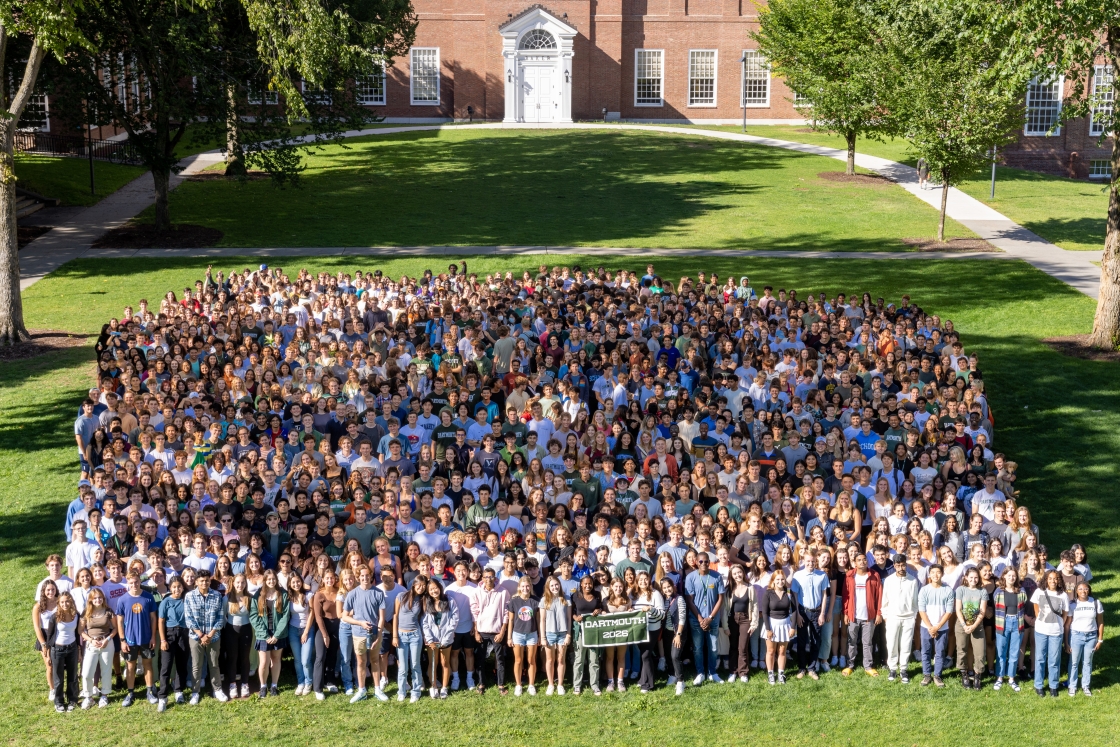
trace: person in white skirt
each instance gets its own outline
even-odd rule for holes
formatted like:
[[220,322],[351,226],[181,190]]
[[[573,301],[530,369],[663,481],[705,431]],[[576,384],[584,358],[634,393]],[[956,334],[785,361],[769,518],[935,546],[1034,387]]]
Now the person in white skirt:
[[789,590],[784,573],[775,573],[771,578],[759,608],[759,613],[764,629],[763,635],[767,645],[766,662],[769,684],[777,683],[784,684],[787,650],[790,640],[795,636],[797,611],[796,603]]

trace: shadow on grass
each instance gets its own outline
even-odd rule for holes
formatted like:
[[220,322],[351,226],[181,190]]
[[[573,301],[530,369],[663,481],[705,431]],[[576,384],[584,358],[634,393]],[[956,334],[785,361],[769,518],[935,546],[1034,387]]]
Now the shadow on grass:
[[1091,245],[1103,250],[1107,224],[1106,216],[1102,213],[1101,218],[1089,218],[1067,219],[1054,218],[1036,221],[1024,221],[1023,226],[1051,242],[1059,245],[1068,242]]

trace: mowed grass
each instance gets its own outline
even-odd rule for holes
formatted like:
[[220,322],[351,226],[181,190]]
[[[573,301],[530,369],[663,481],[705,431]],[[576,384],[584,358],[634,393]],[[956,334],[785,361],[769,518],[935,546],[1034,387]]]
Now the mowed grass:
[[[836,160],[745,144],[708,140],[693,136],[632,131],[504,131],[453,129],[356,138],[309,152],[300,189],[279,189],[267,181],[186,183],[170,196],[173,222],[207,225],[223,231],[222,245],[235,247],[284,246],[537,245],[693,248],[808,249],[841,251],[906,250],[903,238],[929,238],[936,234],[936,211],[896,187],[855,185],[825,181],[817,174],[843,170]],[[968,230],[950,220],[949,236],[970,236]]]
[[[1095,575],[1094,588],[1106,606],[1106,641],[1096,658],[1095,697],[1039,701],[1030,691],[966,693],[953,681],[943,690],[830,673],[817,684],[808,680],[771,688],[758,676],[746,685],[703,686],[677,698],[662,686],[653,693],[554,698],[456,694],[444,703],[425,700],[414,706],[369,702],[353,706],[337,695],[322,703],[292,696],[292,664],[285,663],[284,693],[278,699],[174,708],[159,716],[146,702],[122,712],[115,697],[112,709],[58,716],[46,702],[41,662],[32,647],[29,616],[34,585],[43,575],[42,558],[66,545],[61,529],[66,504],[74,496],[76,468],[71,433],[78,402],[93,378],[92,349],[86,346],[0,367],[0,542],[5,583],[0,586],[0,730],[11,744],[183,744],[274,743],[280,745],[345,743],[359,735],[365,745],[632,745],[742,745],[761,739],[773,744],[910,745],[1007,745],[1029,732],[1032,745],[1113,744],[1120,694],[1116,626],[1120,619],[1120,509],[1111,490],[1120,478],[1120,379],[1116,365],[1068,359],[1047,348],[1043,338],[1089,331],[1094,302],[1027,265],[1016,261],[904,261],[687,258],[678,258],[654,258],[657,272],[670,279],[704,270],[725,276],[748,274],[756,284],[826,293],[869,291],[895,301],[906,291],[923,307],[955,322],[969,351],[978,352],[996,419],[996,447],[1020,463],[1020,489],[1052,554],[1078,540],[1086,545]],[[204,274],[206,260],[74,261],[28,290],[24,298],[29,325],[92,333],[127,303],[183,287]],[[314,272],[379,268],[391,276],[441,270],[455,257],[415,258],[376,262],[353,256],[275,260],[290,273],[303,266]],[[553,257],[466,258],[471,272],[522,271]],[[647,260],[641,255],[627,258],[563,257],[564,264],[643,270]],[[256,266],[260,258],[219,260],[215,270]]]
[[[955,186],[1056,245],[1072,251],[1099,251],[1103,249],[1106,228],[1108,196],[1106,184],[1099,181],[1080,180],[1006,167],[997,167],[995,200],[990,199],[991,176],[990,167],[979,171]],[[796,142],[845,149],[846,145],[842,137],[825,132],[819,132],[806,125],[748,125],[746,134]],[[887,139],[880,141],[863,138],[857,141],[857,152],[915,165],[917,160],[904,139]],[[702,125],[698,128],[742,132],[742,127]]]
[[145,167],[114,164],[102,161],[94,161],[94,178],[96,193],[90,193],[89,160],[73,157],[61,157],[16,153],[15,158],[15,169],[18,186],[46,196],[61,199],[64,205],[83,206],[92,205],[146,172]]

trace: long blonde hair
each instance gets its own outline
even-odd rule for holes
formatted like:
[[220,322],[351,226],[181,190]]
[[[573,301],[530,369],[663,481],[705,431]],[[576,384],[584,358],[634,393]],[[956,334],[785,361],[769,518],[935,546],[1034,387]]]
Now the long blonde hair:
[[[239,573],[234,576],[229,585],[227,596],[229,607],[230,614],[243,614],[247,611],[249,599],[248,591],[248,581],[245,573]],[[245,583],[246,593],[243,595],[236,590],[236,583],[239,578]]]

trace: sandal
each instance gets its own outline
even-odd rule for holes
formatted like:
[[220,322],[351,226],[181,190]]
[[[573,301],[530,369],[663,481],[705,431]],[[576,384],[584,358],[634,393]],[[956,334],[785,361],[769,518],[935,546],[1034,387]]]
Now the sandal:
[[485,688],[483,684],[481,682],[477,684],[476,688],[475,688],[477,693],[481,695],[485,692]]
[[508,695],[508,687],[503,685],[499,687],[499,691],[502,696],[504,696]]

